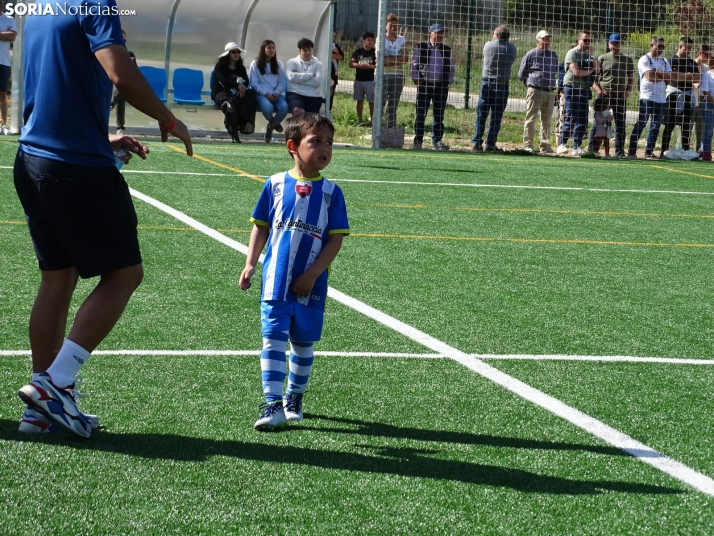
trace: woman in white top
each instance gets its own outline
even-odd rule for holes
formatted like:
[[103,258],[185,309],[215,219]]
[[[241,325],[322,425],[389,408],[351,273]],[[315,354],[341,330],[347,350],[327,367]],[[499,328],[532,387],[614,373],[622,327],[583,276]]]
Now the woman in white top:
[[290,110],[294,116],[307,112],[319,113],[324,101],[322,87],[325,75],[324,65],[313,55],[314,43],[309,39],[303,38],[298,41],[299,55],[286,63],[286,72],[288,80],[288,89],[286,93],[286,98]]
[[261,43],[260,51],[256,59],[252,61],[249,71],[249,77],[252,89],[256,92],[256,104],[268,123],[265,135],[265,143],[270,143],[273,131],[282,132],[283,128],[281,124],[288,112],[288,103],[283,95],[286,76],[282,63],[277,59],[275,43],[271,40],[266,40]]

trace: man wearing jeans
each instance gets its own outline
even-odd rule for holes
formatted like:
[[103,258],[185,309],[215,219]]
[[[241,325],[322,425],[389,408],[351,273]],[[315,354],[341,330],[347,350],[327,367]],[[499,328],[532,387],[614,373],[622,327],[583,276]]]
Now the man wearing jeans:
[[449,150],[448,146],[442,143],[444,127],[443,121],[449,86],[454,82],[455,64],[450,46],[443,45],[444,33],[444,27],[440,24],[432,24],[429,29],[429,41],[418,44],[414,51],[411,64],[411,78],[417,86],[416,117],[414,125],[415,135],[413,145],[414,149],[421,149],[423,141],[424,129],[424,123],[430,103],[433,103],[432,146],[433,150]]
[[[516,57],[516,46],[508,42],[510,33],[506,26],[500,25],[494,31],[492,41],[485,43],[483,51],[483,61],[482,82],[477,109],[477,115],[475,125],[475,133],[472,139],[472,150],[477,151],[500,151],[496,146],[496,142],[501,125],[502,118],[507,102],[511,69]],[[486,122],[489,112],[491,114],[486,142],[484,149],[483,139],[486,128]]]
[[590,32],[584,31],[579,34],[578,46],[568,51],[565,58],[566,72],[564,79],[564,93],[566,117],[562,127],[561,138],[556,152],[561,155],[567,152],[567,141],[572,135],[573,141],[572,155],[581,155],[583,151],[580,146],[587,130],[589,105],[589,101],[591,94],[590,89],[600,69],[598,61],[592,55]]
[[662,55],[665,49],[664,38],[656,36],[650,41],[650,52],[642,57],[638,63],[638,71],[640,82],[640,95],[638,120],[631,134],[628,154],[628,158],[635,158],[639,138],[648,121],[650,121],[650,125],[645,152],[645,158],[652,158],[655,145],[664,116],[666,104],[666,83],[672,80],[672,72],[670,64]]
[[550,49],[551,35],[546,30],[542,30],[537,33],[536,38],[537,47],[526,53],[521,62],[518,77],[528,88],[526,96],[526,113],[523,140],[525,151],[533,152],[533,142],[535,135],[535,120],[536,114],[540,113],[541,125],[540,150],[542,154],[554,154],[550,146],[550,128],[555,99],[554,90],[557,84],[558,66],[558,58],[556,53]]
[[679,40],[677,53],[669,60],[673,73],[678,73],[679,80],[671,82],[668,86],[666,92],[666,102],[663,134],[661,148],[661,156],[669,149],[671,136],[677,123],[681,126],[681,132],[682,150],[690,150],[690,139],[693,127],[693,84],[700,81],[699,69],[694,59],[690,55],[694,42],[690,37],[683,37]]
[[[616,130],[615,145],[615,157],[624,157],[624,148],[626,137],[625,127],[626,115],[626,101],[633,89],[634,77],[634,71],[632,59],[620,52],[621,38],[619,34],[611,34],[609,40],[609,46],[610,52],[601,55],[598,59],[601,69],[597,81],[592,85],[597,94],[595,101],[602,99],[607,99],[612,108]],[[594,151],[595,132],[597,126],[593,125],[590,135],[588,149],[590,151]]]

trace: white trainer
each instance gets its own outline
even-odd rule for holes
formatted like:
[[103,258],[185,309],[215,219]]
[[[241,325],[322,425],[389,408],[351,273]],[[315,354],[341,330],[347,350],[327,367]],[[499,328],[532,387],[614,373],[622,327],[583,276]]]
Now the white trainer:
[[259,406],[263,410],[259,418],[254,425],[254,429],[260,431],[271,431],[285,424],[287,420],[285,414],[282,400],[269,403],[264,403]]
[[556,153],[559,154],[564,154],[568,152],[568,149],[566,145],[559,145],[556,150]]
[[19,390],[18,395],[25,403],[41,413],[50,420],[53,424],[66,431],[85,438],[90,437],[92,429],[78,408],[75,398],[74,385],[64,388],[59,388],[52,383],[50,376],[46,373],[41,373],[39,377]]
[[572,150],[571,155],[578,156],[582,155],[583,154],[583,150],[579,147],[574,147]]
[[[41,413],[32,407],[28,406],[25,411],[21,420],[18,430],[21,433],[35,434],[40,433],[53,433],[63,431]],[[98,416],[89,414],[82,414],[92,430],[98,429],[100,425]]]
[[303,394],[286,394],[284,404],[284,411],[286,419],[290,421],[299,421],[303,420],[302,402]]

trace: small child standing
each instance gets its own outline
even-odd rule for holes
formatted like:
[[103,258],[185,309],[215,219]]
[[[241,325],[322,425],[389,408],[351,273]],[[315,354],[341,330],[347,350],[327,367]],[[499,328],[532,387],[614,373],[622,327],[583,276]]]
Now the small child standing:
[[371,32],[365,32],[362,37],[363,47],[356,50],[350,59],[349,64],[350,68],[356,69],[354,86],[353,91],[353,99],[357,102],[356,106],[356,110],[358,118],[358,126],[363,125],[363,109],[364,99],[368,100],[370,112],[370,123],[373,116],[374,108],[374,75],[376,67],[376,56],[374,46],[375,35]]
[[610,156],[610,146],[609,141],[613,136],[612,122],[614,117],[610,107],[608,98],[596,98],[593,104],[595,127],[594,149],[595,153],[599,152],[600,146],[603,145],[604,147],[605,156]]
[[[253,226],[245,267],[241,274],[239,284],[244,291],[249,289],[261,251],[268,244],[262,272],[261,315],[263,346],[260,359],[262,382],[266,403],[261,405],[262,413],[253,428],[260,431],[273,430],[290,420],[298,421],[303,419],[302,400],[314,360],[313,342],[320,340],[323,325],[325,301],[328,287],[328,268],[340,250],[344,237],[349,231],[345,201],[341,190],[337,185],[322,176],[321,171],[331,162],[334,127],[329,119],[314,113],[304,113],[286,121],[286,146],[295,163],[292,170],[274,175],[267,180],[252,215]],[[283,386],[286,375],[286,350],[290,341],[289,375],[284,399]]]

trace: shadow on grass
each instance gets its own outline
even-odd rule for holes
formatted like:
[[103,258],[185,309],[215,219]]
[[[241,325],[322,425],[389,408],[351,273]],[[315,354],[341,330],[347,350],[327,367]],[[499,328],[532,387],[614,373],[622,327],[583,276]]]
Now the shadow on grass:
[[[477,485],[509,488],[526,493],[542,493],[558,495],[593,495],[605,492],[614,492],[656,495],[683,494],[684,490],[668,487],[609,480],[575,480],[499,466],[433,458],[437,450],[363,445],[354,445],[358,448],[373,450],[368,454],[323,450],[294,446],[272,445],[267,443],[204,439],[170,434],[117,434],[100,429],[94,432],[92,437],[86,441],[67,434],[37,435],[22,435],[17,432],[17,422],[0,418],[0,441],[9,441],[68,446],[81,450],[99,451],[144,458],[196,462],[206,461],[215,456],[232,457],[261,462],[294,464],[330,470],[352,471],[432,479],[438,481],[455,481]],[[377,424],[360,423],[367,435],[382,435],[411,437],[407,434],[430,436],[435,440],[468,439],[469,434],[455,434],[413,429],[404,429]],[[488,436],[475,436],[471,443],[528,448],[545,448],[540,443],[504,438],[493,438],[489,443]],[[284,430],[307,430],[322,432],[347,432],[340,430],[300,427],[291,427]],[[559,448],[556,442],[547,448]],[[353,423],[357,421],[339,421]],[[256,439],[262,436],[256,433]]]
[[[331,433],[354,434],[375,437],[386,437],[424,441],[473,445],[480,445],[505,448],[566,451],[584,451],[604,455],[629,457],[630,455],[621,450],[614,447],[533,440],[489,435],[447,431],[436,431],[416,428],[400,427],[378,423],[306,413],[301,429],[305,429]],[[315,427],[305,426],[314,419],[350,425],[354,427]]]

